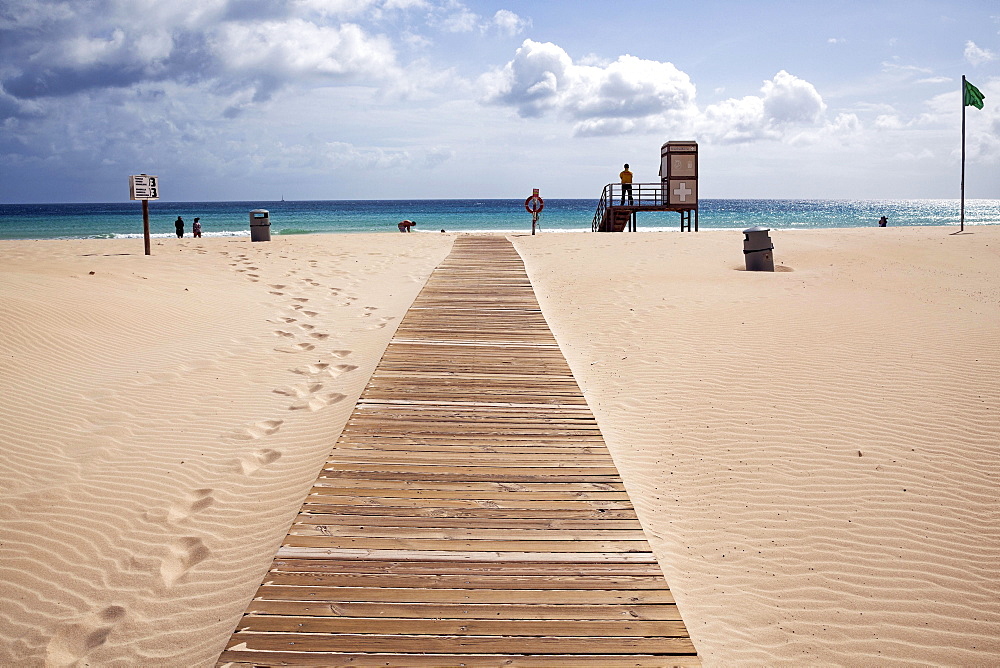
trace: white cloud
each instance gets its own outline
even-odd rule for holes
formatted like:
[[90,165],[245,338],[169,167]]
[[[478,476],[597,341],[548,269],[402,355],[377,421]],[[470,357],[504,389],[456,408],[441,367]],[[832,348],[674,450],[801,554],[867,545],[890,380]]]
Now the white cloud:
[[357,16],[376,5],[376,0],[292,0],[292,7],[323,16],[339,16],[350,17]]
[[393,51],[388,39],[368,36],[360,27],[353,24],[331,27],[321,26],[299,19],[289,21],[236,24],[227,24],[219,33],[212,46],[217,56],[228,70],[240,72],[265,72],[289,74],[348,75],[377,73],[393,66]]
[[897,62],[886,61],[881,64],[882,72],[900,74],[910,76],[908,75],[924,74],[928,75],[933,73],[931,69],[910,65],[903,65]]
[[765,81],[762,89],[765,113],[773,123],[812,123],[819,119],[827,107],[813,85],[782,70],[771,81]]
[[997,59],[997,54],[986,48],[981,48],[971,41],[967,41],[964,50],[964,59],[975,67],[992,61]]
[[[763,83],[760,95],[728,100],[706,107],[700,119],[700,133],[713,140],[722,143],[738,143],[766,139],[774,140],[795,136],[804,128],[823,128],[822,118],[826,110],[825,102],[812,84],[782,70],[777,73],[774,78]],[[844,118],[836,122],[850,124],[850,119]]]
[[893,114],[882,114],[876,117],[874,124],[875,127],[882,130],[893,130],[900,129],[905,126],[898,116]]
[[481,78],[486,102],[514,107],[522,117],[537,117],[550,112],[576,120],[575,130],[577,134],[620,134],[641,127],[663,126],[672,117],[684,116],[694,111],[695,88],[688,76],[670,63],[646,60],[626,55],[605,66],[575,64],[567,53],[555,44],[535,42],[529,39],[516,51],[513,59],[501,69]]
[[511,36],[518,34],[531,25],[530,21],[522,18],[512,11],[501,9],[496,12],[491,23],[502,33]]
[[511,36],[518,34],[530,25],[530,21],[521,17],[510,10],[500,9],[490,18],[484,18],[470,9],[463,3],[458,0],[444,0],[439,6],[427,5],[428,12],[427,21],[429,25],[445,32],[456,33],[469,33],[477,30],[484,33],[495,30],[504,35]]
[[229,75],[247,79],[256,87],[256,100],[266,99],[285,82],[307,80],[345,82],[375,79],[386,80],[394,76],[397,71],[392,45],[386,38],[368,35],[358,25],[322,26],[300,19],[288,21],[226,24],[211,43],[214,55]]
[[447,32],[460,33],[473,31],[480,25],[481,17],[457,0],[447,0],[443,4],[435,8],[428,20],[429,23]]

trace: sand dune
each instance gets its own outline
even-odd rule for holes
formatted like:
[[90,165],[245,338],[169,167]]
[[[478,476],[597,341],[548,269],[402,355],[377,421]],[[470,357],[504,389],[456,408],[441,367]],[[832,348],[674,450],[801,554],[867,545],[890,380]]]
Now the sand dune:
[[867,229],[772,233],[781,273],[742,272],[741,233],[717,231],[688,235],[599,235],[599,239],[552,235],[517,240],[548,318],[602,428],[706,665],[767,664],[911,665],[916,663],[986,665],[1000,657],[1000,523],[1000,277],[1000,227],[954,236],[947,229]]

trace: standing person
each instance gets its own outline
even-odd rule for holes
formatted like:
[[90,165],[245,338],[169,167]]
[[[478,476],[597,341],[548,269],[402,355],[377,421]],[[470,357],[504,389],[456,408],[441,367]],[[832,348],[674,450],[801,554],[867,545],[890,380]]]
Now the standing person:
[[629,205],[633,205],[632,185],[633,179],[633,175],[629,168],[629,163],[624,163],[624,169],[619,175],[622,188],[621,205],[624,205],[626,194],[628,195]]
[[407,233],[411,232],[411,227],[417,224],[413,221],[407,219],[402,221],[398,223],[398,227],[399,231],[403,233]]
[[887,227],[887,217],[883,215],[879,220],[878,222],[878,226],[881,227]]
[[177,238],[183,238],[184,234],[184,222],[180,215],[175,221],[175,229]]
[[200,221],[200,217],[195,217],[193,223],[192,227],[192,231],[193,237],[198,238],[202,238],[202,230]]

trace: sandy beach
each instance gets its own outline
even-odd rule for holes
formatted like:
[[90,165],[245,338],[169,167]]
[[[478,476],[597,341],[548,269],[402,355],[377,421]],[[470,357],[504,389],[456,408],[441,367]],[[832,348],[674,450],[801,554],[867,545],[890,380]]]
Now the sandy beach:
[[[1000,652],[1000,295],[1000,225],[954,234],[955,228],[875,228],[772,232],[779,272],[745,272],[739,231],[639,234],[564,233],[514,237],[551,327],[593,410],[705,665],[989,665]],[[142,240],[0,241],[0,391],[0,666],[213,666],[406,309],[451,246],[454,234],[280,235],[267,244],[236,237],[154,241],[152,257],[142,256]]]

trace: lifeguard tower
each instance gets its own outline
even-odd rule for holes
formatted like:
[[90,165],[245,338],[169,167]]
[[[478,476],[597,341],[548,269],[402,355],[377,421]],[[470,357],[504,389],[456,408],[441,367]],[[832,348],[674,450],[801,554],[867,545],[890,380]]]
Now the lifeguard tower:
[[605,186],[592,222],[592,230],[596,232],[610,232],[635,231],[637,214],[641,211],[677,211],[680,215],[681,231],[698,231],[698,146],[696,140],[668,141],[661,146],[661,156],[659,172],[660,183],[632,183],[632,197],[628,204],[624,203],[622,184],[614,183]]

